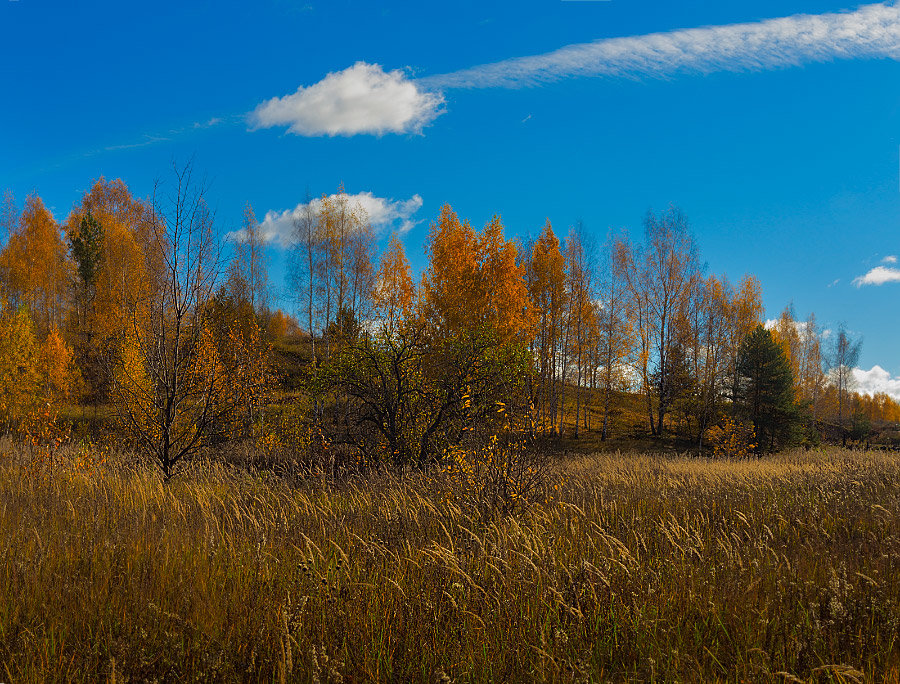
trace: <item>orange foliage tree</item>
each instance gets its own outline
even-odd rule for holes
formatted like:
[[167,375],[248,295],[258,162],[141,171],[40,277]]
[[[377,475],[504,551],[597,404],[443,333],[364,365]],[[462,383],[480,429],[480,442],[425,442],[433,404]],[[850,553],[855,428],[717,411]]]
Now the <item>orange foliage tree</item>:
[[561,353],[561,336],[567,299],[565,279],[565,262],[558,239],[553,231],[551,224],[548,219],[539,237],[534,244],[526,266],[528,295],[534,307],[535,325],[531,348],[538,372],[537,385],[533,393],[541,428],[555,430],[559,403],[559,357]]
[[32,195],[27,200],[16,229],[10,237],[0,256],[0,277],[6,297],[15,306],[27,306],[39,336],[45,336],[54,325],[61,325],[66,311],[73,271],[59,227],[51,214],[38,196]]
[[0,418],[6,432],[14,427],[33,410],[39,400],[41,383],[40,364],[40,354],[32,323],[25,308],[14,308],[4,301],[0,305]]
[[389,246],[382,256],[376,277],[373,293],[373,303],[376,316],[387,335],[397,331],[402,321],[411,313],[415,295],[415,288],[411,275],[410,265],[406,257],[402,244],[396,235],[392,235]]
[[627,362],[634,350],[635,344],[631,319],[628,315],[626,307],[626,290],[627,284],[624,269],[627,261],[622,252],[624,245],[620,240],[611,239],[608,244],[605,263],[599,287],[600,305],[597,312],[598,328],[597,344],[598,348],[597,361],[600,371],[600,384],[603,400],[603,420],[601,432],[601,440],[607,439],[609,432],[609,417],[613,390],[628,386]]
[[65,224],[66,236],[76,261],[78,276],[75,290],[75,300],[67,329],[75,347],[76,357],[95,400],[100,399],[107,374],[105,356],[116,346],[136,317],[146,316],[148,303],[160,285],[165,245],[156,238],[152,208],[147,202],[135,199],[121,180],[108,181],[101,176],[70,214]]
[[253,402],[244,372],[232,358],[222,356],[208,315],[220,269],[219,253],[213,230],[213,217],[204,200],[204,187],[194,181],[190,165],[176,169],[166,202],[158,189],[152,205],[150,253],[161,255],[163,276],[142,309],[131,310],[111,363],[112,393],[117,417],[137,445],[158,464],[167,480],[182,462],[194,456],[210,444],[231,434],[229,420],[240,413],[236,408]]

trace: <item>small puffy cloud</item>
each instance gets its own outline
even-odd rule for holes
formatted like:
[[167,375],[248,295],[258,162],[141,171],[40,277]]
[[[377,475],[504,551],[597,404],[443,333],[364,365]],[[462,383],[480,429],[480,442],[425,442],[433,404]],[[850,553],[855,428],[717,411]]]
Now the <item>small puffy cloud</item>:
[[888,256],[887,256],[882,259],[882,263],[889,264],[896,264],[898,261],[898,257],[895,255],[890,255]]
[[[418,223],[413,217],[423,204],[422,198],[417,194],[406,200],[396,200],[378,197],[370,192],[363,192],[351,195],[342,195],[349,207],[362,209],[374,231],[394,230],[401,234],[405,233]],[[317,214],[322,208],[322,198],[315,198],[309,204],[301,203],[292,209],[281,211],[269,211],[258,225],[261,237],[267,243],[277,244],[282,247],[290,247],[295,241],[295,221],[305,215],[308,208]],[[239,242],[243,237],[243,231],[234,231],[226,234],[226,239]],[[339,195],[331,195],[329,199],[337,199]]]
[[365,211],[371,225],[377,230],[385,230],[393,227],[400,234],[406,233],[419,222],[411,218],[421,207],[423,203],[421,196],[417,194],[406,200],[400,201],[389,200],[375,196],[369,191],[347,197],[351,206],[358,205]]
[[423,89],[399,70],[385,72],[380,65],[359,62],[342,71],[330,73],[318,83],[300,88],[293,94],[273,98],[258,105],[251,115],[251,121],[258,129],[285,125],[291,133],[306,136],[326,136],[396,133],[416,133],[442,113],[443,98],[441,94]]
[[[799,335],[803,336],[805,333],[808,325],[806,321],[793,321],[794,327]],[[780,319],[767,319],[764,323],[764,328],[768,330],[775,330],[778,326],[780,322]]]
[[194,122],[193,127],[195,129],[204,129],[213,127],[217,126],[222,123],[223,123],[223,119],[220,117],[213,117],[208,120],[204,122]]
[[877,266],[869,271],[865,274],[854,279],[853,283],[857,288],[866,285],[874,285],[879,286],[887,283],[896,282],[900,282],[900,268],[884,266]]
[[867,371],[860,368],[853,368],[853,376],[856,383],[856,390],[862,394],[873,395],[876,393],[886,393],[894,399],[900,401],[900,377],[892,377],[890,373],[877,364]]

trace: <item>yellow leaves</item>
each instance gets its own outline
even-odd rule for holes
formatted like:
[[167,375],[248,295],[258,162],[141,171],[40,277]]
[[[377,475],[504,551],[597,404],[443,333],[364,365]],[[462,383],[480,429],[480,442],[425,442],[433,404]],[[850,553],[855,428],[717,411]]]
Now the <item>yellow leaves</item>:
[[710,428],[707,432],[707,440],[712,447],[716,457],[725,458],[748,458],[757,447],[753,426],[736,421],[730,417],[726,416],[720,425]]
[[[215,388],[219,401],[230,407],[227,418],[230,437],[251,431],[269,397],[274,381],[271,365],[271,355],[272,345],[266,341],[257,316],[251,315],[244,319],[236,321],[218,334],[224,334],[225,338],[218,346],[216,375],[218,379]],[[211,331],[207,330],[209,342],[215,350],[214,338]]]
[[437,223],[432,225],[427,248],[430,254],[429,267],[424,277],[423,287],[429,315],[434,323],[446,334],[452,334],[472,327],[473,311],[478,303],[474,301],[478,288],[477,279],[478,239],[468,222],[462,223],[449,205],[444,205]]
[[0,254],[0,278],[13,304],[28,307],[39,334],[45,335],[52,325],[61,324],[66,303],[68,290],[74,273],[57,223],[38,196],[32,195],[27,200],[19,222],[19,227]]
[[282,340],[288,337],[295,337],[300,333],[300,328],[296,319],[279,308],[268,317],[266,331],[269,337],[274,340]]
[[[313,308],[321,308],[320,314],[324,313],[323,328],[327,329],[344,312],[351,312],[353,316],[360,320],[368,317],[374,281],[372,258],[374,250],[374,237],[367,213],[358,202],[352,203],[341,184],[336,194],[322,197],[308,235],[303,239],[308,241],[309,251],[305,267],[310,270],[310,287],[318,291],[318,296],[311,290],[307,294],[311,314]],[[313,303],[315,299],[320,299],[314,307]]]
[[74,354],[71,348],[62,338],[57,327],[53,326],[42,346],[40,355],[45,397],[50,404],[59,405],[70,401],[75,398],[80,378],[80,374],[74,360]]
[[389,333],[395,331],[400,323],[410,314],[415,295],[415,287],[412,280],[410,265],[405,255],[403,245],[394,234],[388,248],[382,256],[380,266],[375,278],[373,298],[376,314]]
[[495,515],[505,515],[525,505],[528,500],[548,496],[543,490],[547,473],[546,462],[537,455],[521,440],[509,440],[494,433],[482,447],[451,446],[445,451],[441,470],[437,478],[438,483],[443,489],[443,501],[471,509],[485,519]]
[[14,311],[5,301],[0,308],[0,420],[8,423],[16,423],[24,418],[38,402],[40,393],[39,352],[31,321],[24,307]]
[[118,418],[121,428],[130,431],[137,430],[149,436],[158,437],[161,432],[154,409],[156,396],[147,363],[147,352],[138,333],[132,328],[127,328],[120,340],[117,357],[113,366],[113,398],[118,409]]
[[483,316],[497,330],[501,340],[506,341],[521,339],[524,334],[529,334],[533,323],[533,309],[524,277],[524,269],[517,264],[517,248],[513,240],[506,240],[503,235],[503,227],[499,216],[495,215],[485,227],[479,241],[479,247],[482,306],[484,306]]
[[532,324],[532,307],[524,277],[524,270],[517,263],[517,249],[513,241],[504,239],[502,221],[495,215],[479,234],[467,222],[462,222],[449,205],[444,205],[437,223],[432,225],[428,247],[430,262],[423,284],[427,311],[433,324],[446,336],[488,325],[496,331],[500,342],[516,341],[529,332]]
[[565,260],[560,248],[560,242],[553,231],[550,221],[547,220],[541,234],[533,248],[531,257],[528,287],[531,299],[545,325],[558,326],[562,315],[562,309],[565,303]]
[[80,292],[81,301],[73,321],[73,326],[97,345],[103,345],[106,341],[119,338],[127,326],[144,321],[152,287],[162,267],[162,245],[156,236],[152,211],[146,203],[133,199],[125,183],[120,180],[110,181],[100,178],[82,199],[81,205],[70,214],[64,227],[70,240],[79,229],[83,217],[90,214],[102,227],[102,246],[96,275],[93,279],[91,292]]

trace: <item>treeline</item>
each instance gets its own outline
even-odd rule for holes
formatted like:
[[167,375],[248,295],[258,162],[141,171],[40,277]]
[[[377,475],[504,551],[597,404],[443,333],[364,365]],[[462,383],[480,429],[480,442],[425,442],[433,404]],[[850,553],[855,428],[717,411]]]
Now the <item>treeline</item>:
[[[597,245],[577,226],[560,241],[548,220],[536,239],[522,243],[507,238],[498,215],[479,230],[444,206],[425,243],[429,264],[417,282],[396,236],[381,256],[367,215],[342,192],[306,203],[296,221],[288,284],[299,321],[273,307],[262,236],[249,204],[227,261],[203,189],[185,166],[146,200],[135,199],[121,181],[98,180],[60,226],[36,194],[19,210],[9,192],[3,201],[0,264],[0,418],[8,430],[31,426],[76,403],[111,407],[117,427],[170,474],[177,464],[213,444],[243,439],[332,461],[427,465],[462,445],[480,443],[501,433],[578,437],[594,430],[605,440],[615,429],[610,418],[625,391],[640,394],[646,430],[657,437],[670,434],[731,451],[827,438],[861,437],[872,423],[900,421],[900,406],[884,394],[866,398],[851,391],[858,344],[842,329],[825,339],[813,317],[799,323],[788,309],[770,331],[762,327],[760,284],[750,275],[737,282],[706,274],[685,217],[676,209],[646,216],[641,241],[620,233]],[[296,393],[286,396],[275,364],[274,348],[301,350]]]

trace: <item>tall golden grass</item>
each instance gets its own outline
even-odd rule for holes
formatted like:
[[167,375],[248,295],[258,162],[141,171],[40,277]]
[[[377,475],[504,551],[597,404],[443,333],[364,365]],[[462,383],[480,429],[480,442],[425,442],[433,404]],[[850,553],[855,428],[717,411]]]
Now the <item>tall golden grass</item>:
[[166,485],[153,470],[116,454],[90,459],[86,450],[59,450],[52,464],[32,462],[35,454],[7,443],[0,459],[0,679],[14,682],[61,681],[622,681],[898,681],[900,609],[900,458],[848,451],[794,452],[747,462],[627,454],[582,457],[553,466],[542,496],[513,515],[486,520],[445,495],[443,484],[422,476],[375,476],[337,483],[316,479],[296,482],[202,462]]

